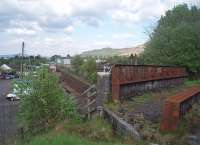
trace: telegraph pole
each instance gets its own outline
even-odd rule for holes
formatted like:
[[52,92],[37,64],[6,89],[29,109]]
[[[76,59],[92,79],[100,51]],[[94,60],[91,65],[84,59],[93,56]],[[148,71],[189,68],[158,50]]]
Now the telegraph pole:
[[24,46],[25,46],[24,42],[22,42],[22,46],[21,59],[21,79],[23,79],[23,71],[24,73],[23,65],[24,51]]

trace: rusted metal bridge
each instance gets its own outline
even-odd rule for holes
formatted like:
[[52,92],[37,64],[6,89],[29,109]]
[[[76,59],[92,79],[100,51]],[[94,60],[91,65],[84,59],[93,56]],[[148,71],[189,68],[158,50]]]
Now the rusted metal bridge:
[[165,108],[162,110],[164,110],[162,115],[161,130],[166,131],[173,131],[177,129],[178,122],[191,108],[192,110],[192,105],[197,102],[200,101],[200,86],[194,86],[196,87],[192,87],[173,96],[172,96],[167,99],[163,108]]
[[112,98],[115,102],[116,101],[122,100],[128,97],[130,97],[141,94],[146,91],[156,89],[162,88],[170,86],[178,85],[182,84],[185,77],[187,77],[187,73],[185,69],[185,68],[180,67],[166,66],[143,65],[123,65],[117,64],[112,66],[112,71],[111,69],[112,75]]

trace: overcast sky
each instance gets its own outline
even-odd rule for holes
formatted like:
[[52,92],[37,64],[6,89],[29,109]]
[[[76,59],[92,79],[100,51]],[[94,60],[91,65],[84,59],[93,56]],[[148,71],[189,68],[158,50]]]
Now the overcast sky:
[[160,16],[164,14],[166,10],[173,8],[176,5],[185,2],[185,3],[200,4],[198,0],[0,0],[0,55],[20,53],[21,45],[22,41],[25,41],[25,50],[26,54],[32,54],[36,55],[39,54],[45,56],[50,56],[54,54],[65,55],[69,53],[72,55],[80,53],[87,50],[97,49],[105,47],[110,47],[117,48],[134,46],[146,42],[148,39],[148,34],[156,24]]

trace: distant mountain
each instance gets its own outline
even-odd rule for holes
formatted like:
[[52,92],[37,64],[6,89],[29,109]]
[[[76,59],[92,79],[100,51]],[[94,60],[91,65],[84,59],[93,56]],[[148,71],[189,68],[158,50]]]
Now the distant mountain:
[[145,44],[142,44],[134,47],[126,48],[117,49],[111,48],[105,48],[99,49],[88,51],[83,52],[81,55],[82,57],[91,56],[106,56],[104,57],[113,56],[128,56],[132,54],[135,55],[133,54],[137,54],[137,55],[143,52],[144,50],[144,48]]

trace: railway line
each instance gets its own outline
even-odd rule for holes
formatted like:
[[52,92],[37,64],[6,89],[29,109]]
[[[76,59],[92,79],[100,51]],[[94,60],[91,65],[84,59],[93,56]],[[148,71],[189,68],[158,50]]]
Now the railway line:
[[[187,75],[185,68],[179,67],[164,66],[142,65],[120,65],[119,64],[112,66],[110,82],[112,90],[112,101],[121,101],[129,97],[134,97],[135,95],[139,95],[147,91],[152,90],[157,90],[163,88],[182,85]],[[154,115],[160,116],[161,115],[164,121],[160,124],[162,129],[176,129],[176,126],[179,119],[186,114],[191,107],[195,101],[200,100],[200,87],[195,87],[188,90],[181,92],[174,96],[167,99],[166,103],[157,102],[153,102],[152,108],[146,113],[147,118],[151,120],[154,113],[157,112],[158,113]],[[78,109],[82,114],[87,114],[93,110],[95,110],[97,106],[97,90],[95,86],[83,81],[77,77],[59,68],[57,70],[60,75],[60,80],[63,86],[66,91],[71,93],[75,96]],[[162,112],[157,111],[156,107],[161,109],[164,103],[164,111]],[[138,109],[142,112],[144,112],[142,107]],[[152,105],[146,104],[147,106]]]
[[83,115],[88,117],[89,116],[90,118],[90,114],[94,112],[95,111],[97,106],[96,105],[96,93],[97,93],[95,85],[92,85],[78,77],[69,73],[58,67],[57,68],[57,72],[58,72],[60,77],[60,81],[62,85],[66,92],[73,94],[73,96],[75,96],[76,103],[78,111]]

